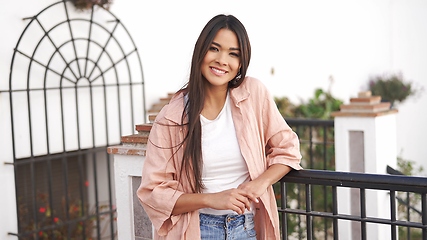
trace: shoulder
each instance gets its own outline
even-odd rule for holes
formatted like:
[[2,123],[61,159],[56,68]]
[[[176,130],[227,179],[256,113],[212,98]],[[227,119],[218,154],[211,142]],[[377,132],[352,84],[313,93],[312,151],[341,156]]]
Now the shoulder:
[[258,79],[253,77],[247,76],[242,83],[238,88],[241,88],[242,91],[247,91],[251,97],[263,97],[263,98],[267,95],[269,95],[269,92],[266,86]]
[[182,115],[184,108],[184,97],[183,93],[176,93],[172,98],[169,103],[164,106],[157,115],[155,121],[156,122],[161,123],[172,122],[176,123],[180,123],[182,116]]
[[265,101],[271,99],[270,94],[266,87],[261,81],[256,78],[251,77],[247,76],[241,84],[236,88],[231,89],[231,95],[233,100],[235,104],[241,104],[249,106],[252,108],[255,106],[262,108]]
[[238,87],[244,87],[248,89],[260,89],[258,88],[266,89],[265,85],[258,79],[250,76],[246,76],[244,80],[240,86]]

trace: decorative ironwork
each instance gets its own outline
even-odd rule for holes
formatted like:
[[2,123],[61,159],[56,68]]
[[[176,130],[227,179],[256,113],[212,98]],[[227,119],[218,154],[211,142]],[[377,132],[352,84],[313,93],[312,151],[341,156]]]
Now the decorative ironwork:
[[99,239],[108,236],[114,239],[116,234],[114,198],[114,187],[112,183],[111,160],[106,151],[106,147],[120,143],[120,137],[134,132],[135,123],[142,123],[146,121],[146,112],[144,94],[144,84],[141,60],[134,42],[124,25],[108,10],[94,4],[89,11],[76,11],[71,1],[65,0],[51,4],[36,15],[25,19],[30,20],[17,42],[11,62],[9,80],[9,89],[0,91],[9,94],[13,154],[15,170],[19,233],[9,233],[18,236],[22,239],[71,239],[77,236],[84,239],[95,236]]

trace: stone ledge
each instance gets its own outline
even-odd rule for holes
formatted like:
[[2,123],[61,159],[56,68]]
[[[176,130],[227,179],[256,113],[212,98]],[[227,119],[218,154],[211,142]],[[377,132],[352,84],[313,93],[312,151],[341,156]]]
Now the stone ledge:
[[396,109],[390,109],[390,110],[379,112],[342,112],[340,111],[331,113],[331,116],[336,117],[375,117],[387,115],[396,113],[399,111]]
[[340,106],[341,111],[344,112],[357,112],[370,113],[374,113],[379,112],[386,111],[390,110],[390,103],[388,102],[382,102],[384,103],[366,104],[344,104]]
[[143,132],[150,132],[153,124],[151,123],[146,123],[144,124],[138,124],[135,126],[135,130],[140,133]]
[[128,155],[146,156],[146,148],[144,147],[126,146],[120,145],[116,145],[118,146],[112,146],[107,148],[107,153],[109,154]]
[[122,136],[121,138],[121,142],[124,143],[146,144],[148,141],[148,134],[132,134],[134,135]]

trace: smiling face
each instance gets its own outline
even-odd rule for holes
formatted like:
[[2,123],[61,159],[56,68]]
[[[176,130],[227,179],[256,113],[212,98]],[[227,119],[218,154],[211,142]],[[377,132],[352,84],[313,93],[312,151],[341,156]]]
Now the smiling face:
[[240,66],[240,50],[238,40],[236,35],[233,31],[226,29],[220,29],[216,35],[204,58],[201,66],[201,70],[202,74],[208,82],[208,87],[221,88],[228,88],[228,82],[234,78],[235,78],[238,73]]

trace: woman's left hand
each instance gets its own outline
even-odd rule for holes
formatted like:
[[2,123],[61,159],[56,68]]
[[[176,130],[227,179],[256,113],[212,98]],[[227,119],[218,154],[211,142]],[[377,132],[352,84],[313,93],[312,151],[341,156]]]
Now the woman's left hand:
[[238,189],[245,191],[251,200],[257,203],[258,203],[258,198],[267,191],[266,190],[269,185],[267,185],[261,181],[258,181],[256,178],[255,180],[243,183],[238,186]]
[[289,166],[280,164],[273,164],[265,171],[262,174],[252,181],[246,182],[238,186],[238,189],[244,190],[252,201],[258,203],[258,199],[261,195],[265,193],[268,187],[278,181],[292,169]]

